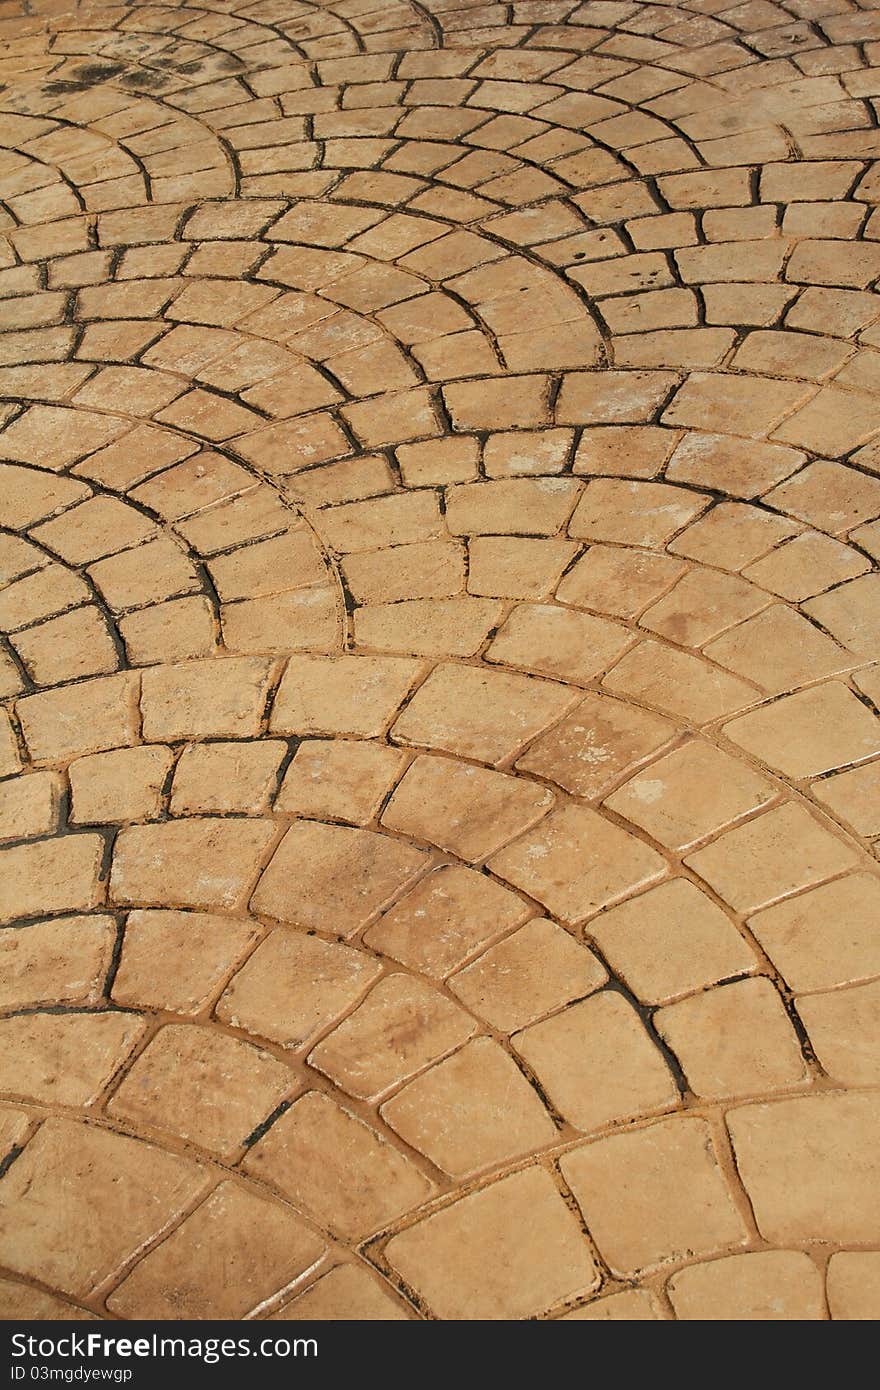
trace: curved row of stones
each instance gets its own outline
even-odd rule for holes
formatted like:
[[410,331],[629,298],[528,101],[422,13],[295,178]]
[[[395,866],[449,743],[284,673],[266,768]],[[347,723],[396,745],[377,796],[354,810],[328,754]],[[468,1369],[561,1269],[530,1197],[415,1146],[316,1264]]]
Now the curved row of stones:
[[832,0],[798,17],[763,2],[718,13],[622,4],[485,6],[429,14],[423,6],[60,7],[5,7],[7,261],[0,445],[0,950],[5,968],[0,1023],[0,1309],[6,1317],[735,1318],[874,1317],[880,1233],[872,1224],[880,1025],[877,536],[878,199],[871,62],[877,16]]

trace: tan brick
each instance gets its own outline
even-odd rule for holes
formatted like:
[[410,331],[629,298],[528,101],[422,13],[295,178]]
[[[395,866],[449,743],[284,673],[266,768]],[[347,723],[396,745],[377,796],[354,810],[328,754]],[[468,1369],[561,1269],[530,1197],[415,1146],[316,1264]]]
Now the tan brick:
[[672,1277],[666,1287],[679,1320],[821,1320],[823,1316],[823,1291],[820,1273],[807,1254],[799,1251],[755,1251],[688,1267]]
[[251,1174],[275,1184],[282,1192],[321,1223],[348,1238],[358,1238],[390,1222],[432,1196],[433,1184],[383,1136],[324,1094],[313,1090],[300,1097],[249,1152],[245,1165]]
[[760,1233],[771,1242],[827,1241],[844,1243],[874,1241],[878,1220],[871,1198],[877,1179],[877,1113],[869,1094],[845,1094],[837,1092],[751,1105],[729,1112],[727,1119],[742,1180],[750,1198]]
[[476,1025],[466,1013],[421,980],[393,974],[377,984],[357,1010],[320,1042],[310,1055],[309,1062],[337,1085],[354,1097],[376,1099],[423,1068],[460,1046],[476,1031]]
[[677,1116],[631,1132],[610,1136],[569,1153],[561,1161],[562,1171],[580,1205],[591,1233],[612,1270],[622,1278],[685,1256],[706,1255],[745,1243],[746,1231],[723,1177],[708,1125],[698,1117]]
[[677,1086],[658,1048],[646,1032],[635,1011],[619,994],[605,990],[515,1034],[511,1043],[523,1057],[562,1116],[581,1131],[590,1132],[617,1121],[673,1106],[678,1098]]
[[378,963],[364,953],[296,931],[279,928],[264,939],[227,986],[216,1007],[217,1016],[227,1023],[295,1050],[309,1045],[336,1019],[357,1003],[381,973]]
[[37,917],[46,913],[73,912],[98,906],[103,899],[103,887],[99,879],[104,849],[103,837],[93,834],[79,834],[0,849],[0,921],[7,923],[19,918]]
[[408,1283],[424,1296],[439,1317],[450,1319],[504,1319],[534,1316],[564,1298],[594,1289],[598,1276],[586,1242],[547,1173],[531,1167],[468,1196],[394,1237],[388,1245],[388,1259]]
[[448,986],[472,1010],[503,1032],[510,1032],[583,996],[591,993],[605,982],[607,975],[600,962],[557,925],[545,919],[536,919],[527,923],[452,977]]
[[145,670],[142,677],[142,706],[145,738],[149,740],[180,739],[190,736],[246,736],[258,733],[269,685],[270,667],[268,661],[235,656],[219,663],[213,660],[183,663]]
[[[294,1074],[267,1053],[214,1028],[185,1024],[169,1024],[159,1032],[126,1075],[109,1104],[108,1111],[116,1117],[168,1131],[229,1159],[236,1154],[250,1133],[271,1114],[277,1105],[297,1086]],[[223,1094],[223,1108],[218,1107],[216,1097]]]
[[205,817],[126,827],[120,832],[115,844],[111,882],[111,897],[120,904],[205,909],[242,907],[277,832],[273,824],[265,820],[247,821]]
[[614,970],[619,973],[632,991],[647,1004],[661,1003],[712,985],[724,979],[756,969],[756,957],[734,925],[712,901],[687,880],[674,879],[604,913],[590,923],[588,931]]
[[554,803],[552,791],[503,774],[445,758],[421,756],[416,758],[392,796],[382,816],[382,825],[440,846],[470,861],[480,860],[542,818]]
[[404,754],[378,743],[341,739],[306,739],[301,742],[287,771],[275,802],[276,812],[309,818],[339,820],[356,825],[364,825],[372,820],[402,770]]
[[201,913],[157,910],[133,910],[127,917],[120,960],[113,983],[112,996],[117,1003],[144,1008],[163,1009],[186,1015],[197,1014],[230,974],[236,963],[257,939],[259,928],[254,920]]
[[871,874],[852,873],[826,886],[815,887],[795,898],[767,908],[749,919],[750,928],[765,951],[793,989],[800,994],[865,980],[880,972],[880,953],[872,926],[880,903],[880,884]]
[[307,927],[350,936],[401,893],[427,866],[427,856],[417,849],[370,830],[297,821],[287,830],[253,896],[253,907],[260,913]]
[[82,1107],[93,1104],[134,1047],[144,1030],[143,1021],[136,1015],[117,1012],[52,1013],[30,1013],[0,1020],[0,1081],[3,1091],[40,1104]]
[[779,994],[767,979],[755,978],[718,987],[660,1009],[655,1016],[655,1026],[681,1062],[692,1091],[703,1097],[763,1094],[804,1081],[808,1077],[798,1041]]
[[408,1316],[403,1305],[393,1295],[390,1287],[369,1274],[362,1266],[346,1264],[336,1266],[280,1310],[270,1315],[267,1321],[341,1320],[344,1314],[356,1314],[358,1320],[407,1320]]
[[777,795],[773,784],[743,764],[703,742],[693,740],[669,753],[635,776],[605,800],[605,805],[648,832],[654,839],[671,849],[683,850],[695,842],[768,803]]
[[0,1246],[5,1267],[80,1297],[104,1280],[191,1201],[204,1183],[203,1170],[191,1160],[101,1128],[53,1117],[48,1119],[0,1185],[0,1201],[6,1210],[15,1210],[15,1221],[5,1224]]
[[232,1181],[223,1182],[193,1214],[135,1268],[110,1297],[113,1311],[125,1317],[127,1313],[164,1319],[240,1318],[293,1280],[319,1258],[325,1248],[321,1238],[287,1207],[268,1201]]
[[554,1143],[558,1132],[537,1094],[502,1047],[490,1038],[478,1038],[412,1081],[381,1107],[382,1117],[396,1132],[451,1176],[458,1178]]
[[456,864],[440,866],[424,878],[377,922],[365,935],[366,944],[408,967],[434,977],[443,977],[491,941],[524,921],[531,911],[523,901],[488,877]]

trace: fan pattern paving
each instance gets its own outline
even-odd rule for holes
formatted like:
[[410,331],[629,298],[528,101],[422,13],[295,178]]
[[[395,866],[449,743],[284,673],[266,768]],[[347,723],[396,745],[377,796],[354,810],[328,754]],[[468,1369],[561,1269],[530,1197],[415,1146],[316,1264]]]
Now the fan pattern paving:
[[880,297],[880,11],[856,0],[689,0],[685,3],[227,0],[169,5],[6,0],[0,6],[0,584],[0,1314],[8,1318],[860,1319],[880,1316],[880,878]]

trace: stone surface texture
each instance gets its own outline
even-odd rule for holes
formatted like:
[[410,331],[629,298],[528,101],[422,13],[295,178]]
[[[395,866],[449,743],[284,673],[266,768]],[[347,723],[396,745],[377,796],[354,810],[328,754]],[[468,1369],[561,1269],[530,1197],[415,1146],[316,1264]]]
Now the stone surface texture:
[[0,0],[0,1318],[869,1320],[880,1316],[880,296],[880,13],[870,0],[515,0],[507,6],[474,0]]

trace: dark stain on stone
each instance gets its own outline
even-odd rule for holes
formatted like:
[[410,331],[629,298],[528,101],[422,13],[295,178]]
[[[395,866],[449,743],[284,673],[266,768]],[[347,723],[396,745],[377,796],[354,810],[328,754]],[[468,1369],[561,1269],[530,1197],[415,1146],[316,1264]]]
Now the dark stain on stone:
[[120,79],[120,84],[135,90],[163,90],[167,84],[167,79],[164,74],[147,70],[129,71]]
[[77,93],[89,90],[89,84],[75,81],[65,80],[56,80],[56,81],[45,84],[42,89],[47,95],[54,96],[63,96]]
[[89,64],[85,64],[76,69],[72,78],[79,84],[90,85],[109,80],[118,76],[125,71],[124,64],[95,62]]

